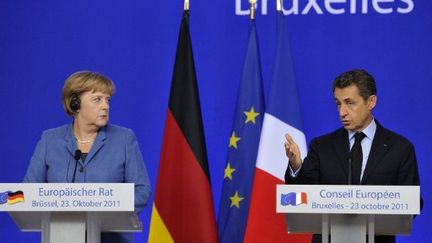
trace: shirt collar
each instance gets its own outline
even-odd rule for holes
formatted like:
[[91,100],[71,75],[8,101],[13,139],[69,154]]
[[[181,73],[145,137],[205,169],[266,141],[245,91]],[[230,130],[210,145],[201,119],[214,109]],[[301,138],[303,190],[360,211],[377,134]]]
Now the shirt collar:
[[[376,131],[377,125],[374,119],[374,118],[373,119],[369,125],[363,130],[360,132],[363,132],[366,136],[368,138],[371,140],[373,140]],[[354,131],[348,130],[349,140],[353,139],[354,136],[356,132]]]

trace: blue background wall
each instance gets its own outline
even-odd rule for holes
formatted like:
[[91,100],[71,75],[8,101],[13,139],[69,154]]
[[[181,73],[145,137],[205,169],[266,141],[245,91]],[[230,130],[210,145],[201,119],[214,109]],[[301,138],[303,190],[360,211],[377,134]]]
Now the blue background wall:
[[[62,110],[60,95],[64,80],[73,72],[84,69],[100,71],[113,79],[118,89],[111,106],[111,122],[132,128],[137,134],[153,187],[155,183],[178,32],[184,2],[163,0],[153,1],[91,1],[85,0],[63,1],[54,0],[36,1],[3,1],[0,7],[0,182],[20,182],[42,131],[71,121]],[[340,72],[356,67],[367,69],[375,76],[378,84],[378,105],[374,114],[383,125],[404,135],[415,144],[419,165],[423,196],[426,203],[421,216],[416,218],[412,237],[400,237],[400,242],[429,242],[431,235],[431,188],[430,138],[432,134],[432,83],[432,1],[397,0],[387,3],[380,3],[380,7],[393,10],[388,15],[376,12],[371,0],[346,1],[331,6],[346,11],[342,14],[331,14],[325,7],[323,0],[316,0],[323,14],[319,14],[313,8],[305,14],[292,14],[288,16],[291,45],[305,131],[308,141],[313,137],[340,127],[331,91],[331,82]],[[236,11],[236,2],[242,10],[247,9],[247,1],[233,0],[227,1],[191,1],[191,32],[196,64],[215,205],[218,207],[228,142],[247,37],[249,18]],[[257,26],[261,50],[264,85],[267,91],[275,45],[275,2],[258,1]],[[39,242],[40,236],[36,233],[21,233],[5,212],[0,214],[0,242]],[[145,232],[135,235],[139,242],[146,242],[151,208],[149,206],[141,215]],[[293,2],[297,2],[301,13],[308,1],[286,0],[285,9],[290,9]],[[406,14],[397,13],[397,8],[406,9],[411,2],[413,9]],[[361,2],[368,3],[368,13],[361,13]],[[350,13],[351,2],[356,4],[356,13]]]

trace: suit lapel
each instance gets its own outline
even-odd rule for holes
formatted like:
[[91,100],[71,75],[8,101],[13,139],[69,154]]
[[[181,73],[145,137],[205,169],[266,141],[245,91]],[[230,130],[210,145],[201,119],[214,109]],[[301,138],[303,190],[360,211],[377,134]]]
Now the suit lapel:
[[366,166],[361,182],[361,184],[365,184],[368,178],[373,172],[376,167],[390,148],[392,145],[391,140],[387,140],[387,135],[384,128],[377,122],[377,129],[374,137]]
[[86,159],[85,164],[88,164],[98,151],[104,146],[106,137],[106,126],[105,126],[99,131],[95,141]]
[[74,136],[73,134],[72,125],[71,125],[67,127],[65,135],[65,139],[66,147],[72,157],[76,156],[75,155],[75,152],[77,148]]
[[338,162],[343,169],[343,173],[344,172],[346,177],[348,177],[348,164],[347,166],[348,161],[349,147],[348,134],[346,130],[342,128],[336,132],[334,139],[335,139],[334,146],[335,146],[334,150],[336,153],[338,158]]

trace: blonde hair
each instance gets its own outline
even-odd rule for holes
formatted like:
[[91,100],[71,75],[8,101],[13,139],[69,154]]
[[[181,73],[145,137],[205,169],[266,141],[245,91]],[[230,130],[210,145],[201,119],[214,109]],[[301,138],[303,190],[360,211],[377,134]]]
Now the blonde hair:
[[74,73],[66,79],[63,87],[62,94],[62,101],[63,107],[68,116],[72,116],[76,113],[71,107],[71,101],[74,96],[79,99],[82,94],[89,91],[106,93],[112,96],[115,91],[115,86],[112,80],[108,77],[100,73],[95,72],[91,71],[79,71]]

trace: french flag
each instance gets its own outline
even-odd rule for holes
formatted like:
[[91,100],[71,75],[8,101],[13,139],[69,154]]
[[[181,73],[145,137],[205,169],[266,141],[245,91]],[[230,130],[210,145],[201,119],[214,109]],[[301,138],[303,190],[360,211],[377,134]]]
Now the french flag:
[[284,144],[285,140],[284,134],[289,133],[298,145],[300,149],[302,157],[305,157],[307,150],[305,136],[301,129],[301,120],[300,111],[294,74],[289,45],[288,30],[285,17],[280,10],[277,17],[278,30],[276,53],[266,110],[264,118],[257,158],[250,209],[244,242],[294,242],[298,243],[311,241],[311,235],[303,235],[287,234],[286,225],[284,214],[276,214],[276,184],[284,184],[284,174],[288,165],[288,160],[285,154]]

